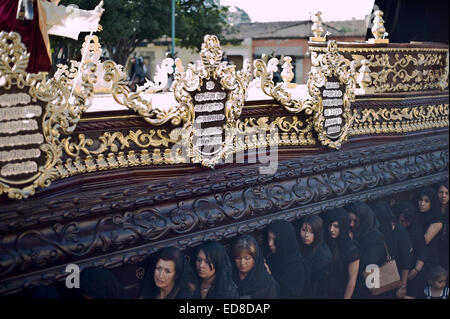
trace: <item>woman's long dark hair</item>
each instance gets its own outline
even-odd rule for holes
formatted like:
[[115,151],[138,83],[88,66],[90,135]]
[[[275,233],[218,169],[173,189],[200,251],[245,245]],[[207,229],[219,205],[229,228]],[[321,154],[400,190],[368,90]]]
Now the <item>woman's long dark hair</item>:
[[418,201],[424,196],[426,196],[429,198],[431,205],[430,210],[424,213],[431,213],[433,214],[437,212],[440,212],[440,203],[438,197],[437,192],[434,188],[430,187],[425,187],[418,191],[416,201],[416,205],[418,205]]
[[[341,207],[342,208],[336,208],[328,212],[325,216],[325,221],[327,228],[325,232],[325,241],[330,248],[334,261],[341,259],[344,255],[354,251],[354,245],[350,237],[350,219],[348,213],[345,209]],[[338,222],[339,230],[339,234],[337,238],[332,238],[329,231],[328,227],[334,222]]]
[[[232,278],[232,272],[231,263],[223,245],[217,242],[213,241],[208,242],[204,243],[197,248],[195,256],[196,258],[200,251],[203,251],[206,257],[209,266],[215,268],[215,276],[213,284],[213,288],[208,292],[208,298],[224,298],[224,293],[226,294],[230,290],[230,286],[234,286],[237,291],[237,287]],[[199,282],[201,282],[201,278],[199,278],[197,272],[196,272]],[[195,257],[193,261],[195,268]]]
[[[444,246],[448,247],[448,230],[449,224],[448,226],[449,212],[449,203],[448,201],[444,208],[440,202],[439,203],[440,209],[440,213],[443,214],[444,218],[444,222],[442,230],[443,241],[447,243]],[[439,192],[439,188],[443,186],[444,187],[449,191],[449,183],[447,179],[446,181],[439,183],[437,189]],[[448,257],[448,249],[446,253]]]
[[275,243],[276,250],[275,254],[269,252],[267,258],[270,269],[274,277],[280,276],[283,272],[286,266],[291,263],[299,263],[303,262],[302,255],[299,246],[294,226],[290,222],[283,220],[274,220],[269,226],[266,235],[271,232],[276,236]]
[[417,227],[417,206],[408,201],[404,201],[400,202],[394,206],[393,211],[396,217],[397,222],[401,214],[403,214],[404,219],[410,223],[410,226],[407,228],[413,227]]
[[276,252],[273,255],[277,258],[283,259],[289,257],[293,255],[301,255],[295,230],[294,226],[290,222],[283,220],[275,220],[268,226],[268,230],[266,233],[272,232],[276,236],[275,241]]
[[375,215],[371,208],[367,204],[363,202],[358,202],[352,204],[348,206],[347,211],[355,214],[359,217],[360,223],[359,227],[355,235],[355,238],[360,238],[376,227],[377,226]]
[[[439,192],[439,188],[443,186],[444,187],[448,190],[446,191],[450,191],[449,186],[449,181],[447,180],[445,181],[444,181],[438,184],[437,191],[438,192]],[[449,207],[449,203],[447,203],[446,206],[446,211],[445,211],[448,215]],[[442,207],[442,206],[439,201],[439,206]],[[441,211],[442,213],[442,210]]]
[[411,224],[408,228],[412,226],[417,228],[417,205],[415,205],[409,201],[402,201],[393,206],[393,210],[397,221],[401,214],[402,214],[406,221],[407,221]]
[[267,262],[273,277],[277,280],[280,285],[280,294],[281,298],[300,298],[305,294],[304,290],[310,277],[310,270],[308,264],[301,254],[299,247],[298,240],[294,226],[290,222],[283,220],[275,220],[269,225],[267,233],[271,232],[276,236],[275,241],[276,252],[267,254]]
[[174,286],[173,288],[166,298],[171,299],[175,298],[181,290],[189,289],[189,283],[191,272],[190,266],[181,250],[175,247],[165,247],[158,251],[154,257],[149,262],[143,282],[140,295],[143,298],[156,298],[159,292],[159,290],[154,281],[154,274],[157,262],[160,260],[171,261],[175,263],[175,269]]
[[[337,254],[347,248],[351,240],[349,235],[350,231],[350,220],[347,211],[343,208],[335,208],[327,213],[325,217],[325,221],[327,228],[325,232],[325,240],[332,252],[334,258],[337,258]],[[332,238],[328,229],[328,227],[334,222],[338,222],[339,234],[337,238]]]
[[[298,234],[299,238],[299,244],[300,250],[303,255],[308,252],[313,251],[322,243],[323,239],[323,221],[319,216],[315,215],[308,215],[301,220],[300,227]],[[302,228],[304,224],[310,224],[314,237],[312,244],[308,246],[303,243],[300,233]]]

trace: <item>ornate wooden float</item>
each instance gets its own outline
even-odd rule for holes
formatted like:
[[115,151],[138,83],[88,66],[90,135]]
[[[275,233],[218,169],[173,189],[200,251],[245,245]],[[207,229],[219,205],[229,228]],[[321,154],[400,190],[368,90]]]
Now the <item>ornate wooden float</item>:
[[[121,67],[111,61],[99,62],[99,42],[87,41],[84,46],[89,52],[83,63],[74,63],[71,69],[62,66],[50,80],[45,74],[26,74],[27,54],[18,34],[1,32],[0,38],[0,296],[12,295],[30,287],[65,282],[67,264],[75,264],[82,268],[101,265],[114,271],[134,297],[143,274],[142,261],[161,247],[172,245],[188,250],[207,240],[227,241],[239,234],[250,233],[259,236],[272,220],[280,218],[293,221],[307,214],[316,214],[357,201],[399,196],[448,177],[449,151],[448,124],[449,45],[422,44],[310,42],[312,67],[306,87],[290,83],[288,59],[284,68],[283,83],[273,83],[272,76],[279,61],[256,60],[239,71],[221,60],[223,53],[216,36],[206,36],[197,64],[183,65],[182,61],[167,59],[162,62],[154,82],[149,81],[135,92],[129,92]],[[172,90],[156,93],[168,87],[167,82],[173,72]]]

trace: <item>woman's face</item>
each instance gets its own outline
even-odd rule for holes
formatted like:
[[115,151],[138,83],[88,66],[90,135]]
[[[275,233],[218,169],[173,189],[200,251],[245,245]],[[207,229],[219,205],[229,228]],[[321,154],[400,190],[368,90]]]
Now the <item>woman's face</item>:
[[314,241],[314,234],[312,228],[309,224],[305,223],[303,224],[302,225],[300,231],[301,241],[302,239],[303,244],[307,245],[311,245]]
[[449,201],[449,190],[443,185],[441,185],[438,190],[438,197],[441,204],[443,206],[447,205]]
[[348,214],[350,222],[350,224],[349,225],[352,233],[356,233],[358,228],[359,228],[360,222],[359,218],[355,213],[349,212]]
[[154,273],[154,278],[155,284],[158,288],[162,289],[170,287],[174,285],[176,271],[175,270],[175,264],[172,260],[167,260],[159,259],[156,265]]
[[430,210],[431,208],[431,201],[429,197],[425,195],[422,195],[419,200],[418,202],[418,206],[419,212],[424,213]]
[[249,273],[253,268],[255,264],[255,260],[247,250],[241,250],[236,254],[234,259],[235,261],[236,268],[237,268],[241,275],[245,275]]
[[212,264],[211,266],[210,266],[203,250],[200,250],[197,256],[196,263],[196,268],[198,275],[201,279],[209,279],[215,275],[215,270]]
[[330,233],[330,237],[334,239],[338,238],[340,233],[339,230],[339,223],[337,221],[333,221],[335,222],[330,223],[328,227],[329,233]]
[[276,252],[276,248],[275,244],[276,236],[273,232],[269,231],[268,234],[268,244],[269,248],[274,255]]
[[412,223],[405,218],[403,213],[401,213],[398,218],[398,221],[401,226],[405,228],[408,228],[411,224]]

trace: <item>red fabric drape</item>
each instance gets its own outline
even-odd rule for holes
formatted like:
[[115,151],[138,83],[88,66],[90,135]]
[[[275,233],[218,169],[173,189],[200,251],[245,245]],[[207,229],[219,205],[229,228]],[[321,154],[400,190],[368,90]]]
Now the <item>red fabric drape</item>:
[[29,73],[37,73],[40,71],[49,72],[51,67],[51,62],[49,58],[39,25],[38,10],[36,1],[33,1],[34,17],[32,21],[18,20],[16,18],[18,4],[19,0],[0,0],[0,31],[4,31],[8,32],[13,31],[19,33],[26,48],[30,56],[28,67],[26,71]]

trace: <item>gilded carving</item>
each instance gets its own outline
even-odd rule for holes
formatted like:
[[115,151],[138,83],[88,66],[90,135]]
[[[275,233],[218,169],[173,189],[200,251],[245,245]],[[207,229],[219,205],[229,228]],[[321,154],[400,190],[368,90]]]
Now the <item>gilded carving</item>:
[[[312,66],[308,81],[308,86],[309,94],[317,99],[317,106],[314,115],[314,128],[322,145],[328,146],[331,148],[339,149],[343,143],[347,140],[349,127],[352,125],[352,118],[350,108],[350,102],[354,100],[355,96],[354,92],[356,87],[355,71],[349,60],[345,59],[338,51],[337,41],[329,41],[325,53],[319,54],[312,52],[311,58],[312,62]],[[340,116],[327,119],[327,115],[325,112],[325,101],[329,102],[333,102],[341,100]],[[329,130],[325,128],[330,120],[336,121],[337,125],[328,128],[338,127],[337,135],[331,134]],[[324,99],[326,91],[333,97],[339,92],[343,99]],[[338,109],[329,109],[333,111]],[[332,86],[328,87],[329,83]],[[320,91],[323,87],[323,92]]]
[[168,83],[168,76],[173,73],[174,60],[170,58],[166,58],[158,67],[155,77],[155,83],[147,79],[145,84],[141,87],[138,86],[136,92],[131,92],[127,85],[126,76],[122,70],[122,66],[112,61],[107,61],[103,63],[104,73],[104,80],[111,83],[112,96],[116,102],[133,110],[141,116],[151,125],[162,125],[170,121],[171,125],[178,126],[185,119],[185,115],[180,108],[175,105],[167,107],[162,107],[154,106],[151,95],[166,88]]
[[406,107],[402,108],[395,108],[359,109],[354,109],[353,112],[354,123],[350,129],[350,135],[376,134],[405,133],[434,128],[449,127],[449,104],[442,104],[437,105],[419,106],[410,108]]
[[[141,130],[131,131],[126,135],[121,132],[107,132],[98,137],[98,142],[87,139],[81,134],[78,142],[64,145],[68,148],[68,153],[80,163],[84,161],[80,156],[85,154],[92,157],[92,162],[97,164],[97,170],[114,169],[120,167],[118,155],[119,150],[125,154],[121,157],[122,165],[136,166],[141,165],[154,165],[187,163],[188,159],[180,148],[174,151],[170,148],[178,142],[181,135],[181,128],[175,128],[168,135],[165,129],[149,130],[147,134]],[[369,134],[403,133],[434,128],[448,127],[448,104],[441,104],[407,108],[382,108],[352,109],[353,122],[348,131],[349,136]],[[271,120],[269,117],[245,118],[236,122],[236,134],[234,142],[234,153],[276,145],[281,146],[291,146],[316,145],[317,141],[312,132],[314,124],[313,118],[307,117],[302,121],[296,115],[277,117]],[[70,176],[86,170],[74,168],[70,169]],[[65,166],[73,167],[73,161],[69,158]],[[84,164],[78,164],[81,168],[88,165]],[[66,172],[61,177],[69,177]]]
[[[242,71],[236,71],[234,66],[221,61],[223,53],[218,38],[212,35],[205,35],[200,54],[201,62],[196,65],[190,64],[185,71],[178,59],[173,88],[175,98],[179,104],[178,112],[184,114],[182,118],[184,124],[180,134],[180,144],[186,148],[193,163],[199,163],[208,167],[213,167],[221,160],[233,153],[233,142],[237,122],[241,114],[250,77],[250,66],[246,60]],[[203,133],[197,126],[203,127],[200,123],[216,123],[221,121],[224,123],[218,126],[209,128],[223,130],[220,136]],[[193,104],[224,112],[211,115],[201,115],[196,117],[197,112],[202,112],[206,110],[196,108]],[[213,151],[209,153],[202,151],[198,144],[194,143],[194,139],[204,146],[214,146]],[[202,104],[195,104],[203,101],[215,101],[214,103]],[[197,133],[201,137],[196,139]]]
[[[260,85],[263,92],[267,95],[273,98],[283,106],[287,110],[292,113],[296,113],[305,112],[305,114],[310,115],[314,112],[317,103],[317,99],[315,99],[315,95],[310,93],[311,97],[303,101],[293,99],[291,93],[285,89],[284,83],[278,83],[277,85],[272,81],[274,68],[273,64],[274,62],[278,63],[278,60],[271,59],[268,66],[262,59],[256,59],[254,62],[254,77],[260,79]],[[311,84],[309,78],[308,83],[308,89],[312,90]]]
[[[336,74],[345,82],[349,93],[354,82],[353,70],[363,58],[373,57],[375,68],[385,65],[387,71],[370,75],[374,81],[420,81],[415,85],[426,85],[425,76],[444,87],[448,87],[448,49],[430,49],[376,48],[350,51],[346,48],[340,48],[331,42],[326,50],[312,47],[313,66],[307,88],[312,98],[307,101],[292,101],[288,92],[282,86],[275,86],[272,80],[275,60],[267,68],[263,61],[255,61],[255,74],[260,78],[262,91],[278,100],[286,110],[295,113],[304,112],[304,116],[289,115],[272,118],[265,116],[240,119],[247,85],[249,80],[249,65],[242,71],[235,71],[233,67],[220,62],[220,44],[213,38],[206,38],[201,56],[202,64],[188,66],[185,70],[178,59],[175,77],[174,95],[179,104],[176,108],[153,109],[150,104],[141,109],[147,122],[158,125],[172,121],[173,129],[145,129],[105,132],[98,136],[72,135],[95,90],[99,76],[97,70],[104,68],[104,82],[111,82],[112,96],[120,103],[130,107],[157,91],[167,86],[167,76],[172,69],[173,61],[165,60],[158,69],[155,83],[148,82],[134,95],[128,91],[121,67],[109,60],[100,65],[95,58],[98,53],[98,42],[89,44],[89,59],[80,67],[80,63],[72,65],[72,70],[60,68],[58,75],[48,80],[44,73],[27,75],[25,71],[28,59],[27,54],[17,35],[1,33],[0,79],[1,89],[25,88],[33,100],[45,103],[47,107],[43,111],[42,132],[45,142],[39,151],[46,156],[45,164],[38,173],[27,180],[31,185],[20,188],[18,184],[0,182],[0,192],[17,199],[30,196],[36,188],[50,185],[51,181],[83,173],[144,165],[156,165],[186,163],[190,159],[181,150],[173,151],[172,146],[186,139],[182,129],[190,128],[195,118],[192,95],[207,79],[218,79],[227,90],[229,98],[224,107],[224,114],[233,133],[227,137],[230,146],[222,155],[222,159],[241,151],[273,146],[317,145],[312,129],[318,132],[321,143],[327,143],[320,136],[320,87],[324,85],[325,75]],[[347,127],[349,135],[400,133],[443,127],[448,127],[448,104],[411,107],[354,109],[352,116],[346,115],[353,123]],[[401,70],[410,65],[430,68],[429,72],[406,73]],[[83,84],[74,90],[74,79],[79,70]],[[352,65],[340,53],[353,53]],[[190,153],[193,160],[201,162],[200,158]],[[387,49],[397,53],[389,58]],[[436,67],[445,65],[444,74]],[[370,54],[354,55],[363,51]],[[204,165],[214,165],[213,160]],[[353,97],[349,94],[345,102]]]
[[[42,161],[34,175],[22,174],[29,171],[29,166],[21,168],[16,165],[21,172],[15,174],[27,177],[18,179],[0,178],[0,194],[5,193],[12,199],[22,199],[33,195],[38,187],[48,187],[55,179],[59,178],[60,172],[55,166],[60,165],[63,148],[60,140],[61,136],[73,133],[82,113],[86,109],[93,92],[93,88],[96,81],[95,73],[96,69],[95,65],[91,63],[84,64],[80,71],[82,83],[80,93],[73,94],[66,75],[61,75],[59,79],[54,78],[47,80],[47,73],[29,74],[25,72],[28,62],[29,55],[21,41],[20,35],[14,32],[9,33],[0,32],[0,89],[3,96],[18,92],[22,96],[29,96],[31,100],[19,103],[34,103],[33,108],[38,106],[43,110],[33,115],[38,117],[39,126],[36,134],[43,136],[43,143],[38,142],[39,150],[45,155],[43,159],[38,159],[37,164]],[[15,109],[17,114],[17,105]]]
[[130,142],[140,148],[144,149],[152,147],[159,147],[163,146],[167,147],[171,144],[179,143],[180,138],[179,129],[174,129],[168,135],[166,129],[151,129],[146,133],[140,130],[134,131],[129,131],[128,135],[125,135],[121,132],[113,132],[115,133],[106,132],[97,138],[101,144],[95,149],[89,149],[88,147],[95,145],[93,139],[86,139],[84,134],[78,134],[78,142],[70,143],[71,138],[64,139],[63,143],[66,154],[72,157],[80,156],[80,151],[86,155],[93,154],[100,154],[109,151],[116,153],[120,150],[130,148]]
[[[63,165],[57,166],[61,179],[88,171],[90,172],[101,170],[115,169],[121,167],[147,165],[177,164],[186,163],[189,159],[182,153],[182,149],[171,149],[173,145],[180,142],[181,128],[175,128],[168,135],[165,129],[151,130],[147,133],[140,130],[130,131],[127,136],[120,132],[106,132],[97,138],[98,144],[92,139],[87,139],[84,134],[78,134],[78,141],[71,143],[69,138],[63,140],[65,153],[70,156]],[[296,116],[291,117],[278,117],[272,120],[267,117],[253,118],[247,118],[237,121],[235,127],[234,151],[228,155],[242,151],[277,145],[315,145],[316,141],[312,135],[313,123],[310,118],[303,122]]]
[[[367,67],[371,70],[370,75],[372,82],[368,87],[370,93],[405,92],[411,92],[427,90],[443,90],[448,89],[448,49],[440,48],[359,48],[339,47],[338,51],[343,54],[346,58],[351,59],[355,67],[360,66],[363,59],[367,61]],[[323,52],[325,48],[313,47],[309,48],[313,52]]]
[[441,90],[445,90],[445,88],[448,88],[449,84],[449,72],[450,66],[449,57],[449,53],[447,50],[445,61],[445,68],[444,73],[439,83],[440,87]]
[[79,75],[81,74],[79,71],[87,66],[96,68],[90,75],[95,78],[95,85],[93,89],[93,93],[111,93],[111,85],[109,85],[103,80],[105,69],[104,71],[103,65],[100,60],[102,49],[97,36],[95,35],[85,37],[85,41],[82,46],[81,51],[83,57],[82,61],[76,61],[72,60],[70,68],[66,65],[58,64],[54,77],[57,80],[61,80],[70,85],[73,92],[80,94],[83,87],[83,82],[79,81],[80,79]]
[[[354,66],[338,52],[336,41],[329,41],[327,48],[323,54],[312,53],[312,67],[309,75],[307,84],[308,92],[310,97],[303,101],[294,99],[289,91],[285,89],[288,85],[281,83],[275,85],[272,79],[273,69],[269,69],[263,60],[258,59],[254,61],[254,65],[255,69],[254,73],[255,77],[260,79],[261,87],[262,91],[267,95],[272,97],[284,107],[288,111],[292,113],[298,113],[302,112],[314,118],[314,129],[317,133],[322,144],[333,148],[339,148],[346,139],[349,128],[351,124],[350,101],[354,99],[355,81],[355,77]],[[343,125],[340,127],[338,135],[332,138],[328,131],[324,130],[325,117],[321,91],[329,77],[336,77],[341,84],[345,86],[345,92],[343,98],[343,115],[338,119],[344,121]],[[282,133],[282,141],[286,140],[286,135]]]

